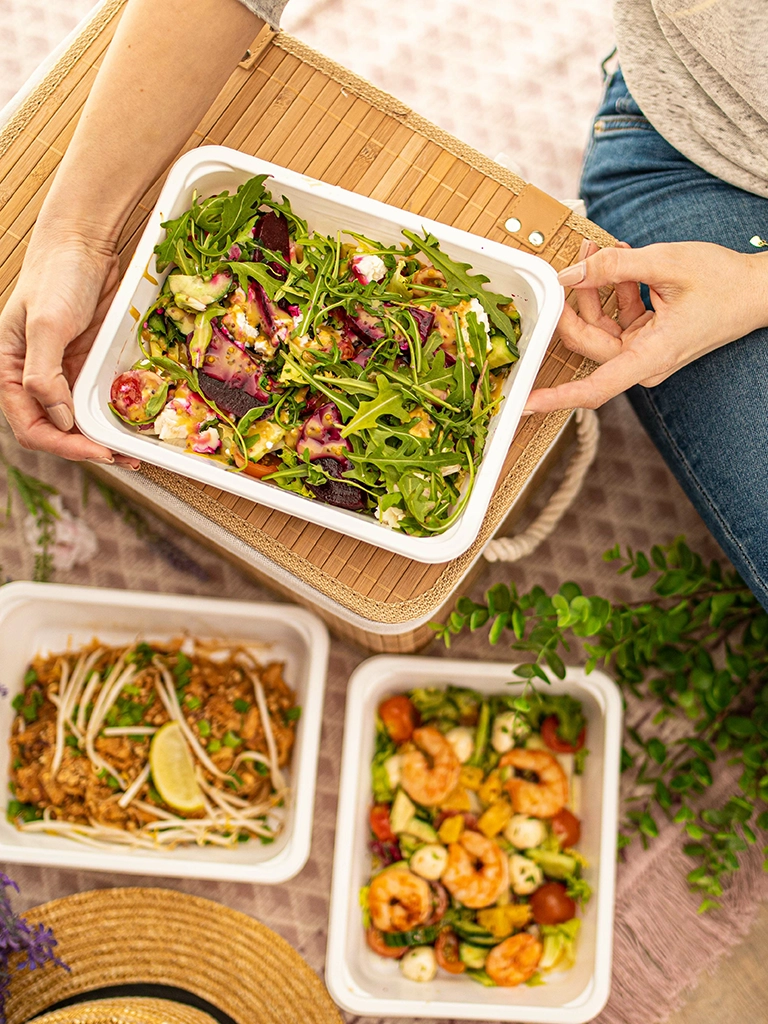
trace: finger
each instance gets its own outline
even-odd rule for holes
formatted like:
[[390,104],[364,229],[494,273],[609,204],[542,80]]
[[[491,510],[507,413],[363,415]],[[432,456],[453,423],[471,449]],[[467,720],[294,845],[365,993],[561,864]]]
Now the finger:
[[[599,363],[603,363],[617,356],[622,350],[622,344],[621,339],[581,319],[570,306],[566,303],[558,325],[561,339],[568,349],[591,359]],[[618,326],[612,322],[613,326]]]
[[[602,316],[602,307],[598,291],[594,289],[584,289],[579,292],[578,299],[578,312],[589,323],[597,324]],[[582,242],[579,254],[578,263],[582,261],[595,253],[599,247],[589,239],[585,238]]]
[[75,432],[71,433],[62,432],[47,417],[36,400],[27,395],[20,383],[2,381],[2,410],[21,447],[31,450],[43,450],[72,461],[94,459],[106,463],[113,462],[113,453],[107,448]]
[[606,247],[581,262],[566,268],[557,275],[562,286],[581,290],[624,282],[643,282],[650,285],[665,282],[675,268],[670,263],[669,245],[650,245],[637,249],[618,247]]
[[70,388],[62,367],[63,355],[67,345],[74,339],[61,326],[56,317],[47,312],[41,313],[29,312],[25,324],[26,350],[22,382],[25,393],[45,410],[52,423],[61,431],[69,431],[74,425],[73,403]]
[[589,377],[582,380],[569,382],[553,388],[535,390],[528,398],[525,411],[531,413],[546,413],[560,409],[597,408],[612,398],[650,376],[653,370],[650,360],[630,349],[597,368]]

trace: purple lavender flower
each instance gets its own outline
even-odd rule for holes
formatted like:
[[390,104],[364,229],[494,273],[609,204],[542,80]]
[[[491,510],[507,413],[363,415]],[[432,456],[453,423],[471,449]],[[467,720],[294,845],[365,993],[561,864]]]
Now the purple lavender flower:
[[52,930],[41,923],[31,926],[25,918],[15,913],[12,907],[8,890],[19,892],[18,884],[0,871],[0,958],[0,1024],[6,1024],[5,1003],[13,972],[9,960],[16,954],[25,954],[17,962],[13,970],[36,969],[50,962],[69,971],[68,966],[55,954],[54,949],[57,943]]

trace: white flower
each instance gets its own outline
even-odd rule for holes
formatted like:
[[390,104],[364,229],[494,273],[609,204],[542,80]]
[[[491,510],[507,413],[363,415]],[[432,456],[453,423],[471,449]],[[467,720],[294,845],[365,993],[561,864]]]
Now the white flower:
[[[74,516],[64,508],[60,496],[54,495],[49,498],[50,504],[58,514],[59,518],[55,520],[53,527],[53,543],[50,549],[54,570],[67,571],[90,560],[96,553],[98,546],[95,534],[83,520]],[[23,530],[25,539],[36,555],[42,551],[39,539],[40,531],[33,514],[28,514],[23,521]]]

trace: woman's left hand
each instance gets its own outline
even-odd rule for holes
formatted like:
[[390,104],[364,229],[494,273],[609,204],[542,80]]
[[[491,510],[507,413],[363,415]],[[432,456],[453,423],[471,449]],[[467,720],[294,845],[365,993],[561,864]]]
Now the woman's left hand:
[[[532,392],[525,407],[527,413],[546,413],[557,409],[596,408],[635,384],[652,387],[703,355],[768,324],[768,255],[739,253],[715,244],[696,242],[654,244],[634,250],[624,244],[596,251],[594,242],[582,247],[582,261],[559,272],[560,283],[578,291],[579,314],[567,302],[558,327],[567,348],[601,364],[588,378]],[[597,288],[613,284],[618,302],[617,321],[603,313]],[[641,300],[638,281],[649,285],[653,311],[647,310]]]

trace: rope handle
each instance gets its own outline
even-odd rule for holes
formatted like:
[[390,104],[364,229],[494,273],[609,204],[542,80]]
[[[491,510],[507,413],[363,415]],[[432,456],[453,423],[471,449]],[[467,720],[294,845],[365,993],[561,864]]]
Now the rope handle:
[[482,552],[488,562],[515,562],[532,553],[553,531],[566,511],[572,504],[582,487],[586,474],[596,455],[600,436],[599,420],[596,411],[588,409],[579,409],[576,413],[577,446],[560,485],[534,522],[518,536],[497,538],[490,541]]

